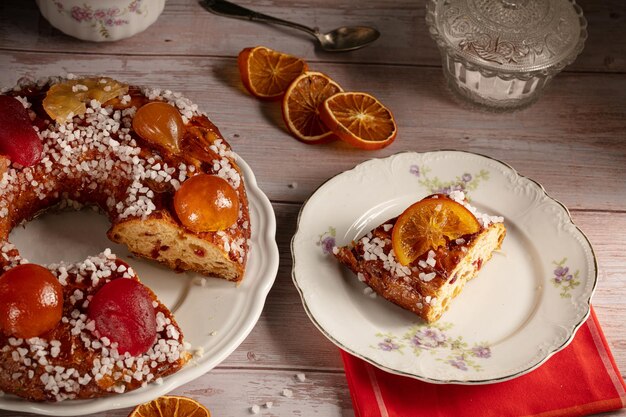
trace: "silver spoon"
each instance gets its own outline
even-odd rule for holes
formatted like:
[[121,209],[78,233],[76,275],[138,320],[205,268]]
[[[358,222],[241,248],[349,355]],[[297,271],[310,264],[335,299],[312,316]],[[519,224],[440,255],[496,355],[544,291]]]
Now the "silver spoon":
[[348,51],[358,49],[368,45],[378,39],[380,34],[376,29],[364,26],[357,26],[341,27],[327,33],[321,33],[318,28],[312,28],[296,23],[273,17],[250,10],[225,0],[200,0],[201,5],[208,10],[218,15],[235,18],[287,26],[304,31],[317,38],[322,49],[328,51],[337,52]]

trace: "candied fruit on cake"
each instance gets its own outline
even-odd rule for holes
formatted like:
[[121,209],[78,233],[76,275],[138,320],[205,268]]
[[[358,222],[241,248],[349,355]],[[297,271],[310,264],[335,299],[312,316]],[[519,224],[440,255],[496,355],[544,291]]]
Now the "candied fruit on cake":
[[[410,250],[402,249],[402,245],[392,235],[398,233],[396,228],[399,222],[409,209],[398,218],[394,218],[380,225],[349,246],[333,248],[334,256],[356,274],[359,280],[365,283],[381,296],[403,308],[413,312],[429,323],[437,321],[450,305],[451,300],[459,294],[467,282],[475,277],[493,255],[494,251],[499,250],[506,233],[502,217],[485,215],[477,212],[465,199],[464,192],[454,191],[448,196],[440,194],[426,197],[424,206],[433,206],[433,214],[420,221],[435,222],[435,229],[440,228],[439,233],[424,230],[419,225],[415,228],[421,234],[413,240],[419,248],[412,256],[404,257],[404,265],[394,251],[394,246],[411,254]],[[475,230],[471,219],[459,219],[454,216],[466,216],[467,214],[454,207],[442,223],[461,222],[464,226],[458,225],[456,233],[437,223],[437,206],[442,213],[448,202],[459,205],[471,215],[478,226]],[[423,246],[424,241],[431,242],[429,246]],[[431,200],[437,202],[445,204],[432,204]]]

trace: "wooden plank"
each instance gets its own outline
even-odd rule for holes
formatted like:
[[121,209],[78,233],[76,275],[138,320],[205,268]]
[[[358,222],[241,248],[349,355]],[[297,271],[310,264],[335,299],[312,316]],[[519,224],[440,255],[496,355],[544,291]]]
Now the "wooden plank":
[[[226,370],[216,369],[173,391],[171,395],[184,395],[195,399],[207,407],[215,417],[222,416],[228,417],[253,415],[249,408],[255,404],[261,406],[260,416],[302,416],[347,417],[353,414],[351,401],[344,373],[331,373],[307,372],[304,383],[294,379],[294,372],[274,370]],[[127,417],[133,408],[123,408],[89,415],[96,417]],[[35,416],[31,414],[0,411],[0,417]],[[281,395],[283,389],[290,389],[294,395],[290,398]],[[268,402],[273,402],[271,409],[263,406]]]
[[[316,1],[314,9],[309,3],[286,0],[274,0],[260,3],[242,0],[241,4],[284,19],[292,20],[329,30],[339,26],[365,24],[377,27],[383,35],[376,43],[365,49],[347,54],[326,53],[316,48],[308,35],[292,30],[215,16],[203,10],[197,1],[168,0],[164,12],[157,22],[143,33],[119,42],[99,44],[79,42],[55,29],[40,15],[34,3],[17,0],[4,0],[0,5],[0,46],[5,49],[33,51],[75,52],[105,54],[228,56],[232,57],[245,47],[263,44],[276,49],[300,55],[311,61],[336,61],[366,63],[381,63],[425,66],[440,66],[440,58],[436,46],[429,36],[424,17],[424,1],[400,0],[388,0],[340,1],[326,0]],[[581,4],[589,21],[590,33],[584,52],[568,70],[619,72],[626,72],[626,14],[621,0],[602,1],[582,0]]]
[[[293,373],[277,371],[227,372],[215,370],[210,373],[172,392],[172,394],[188,396],[200,402],[210,410],[212,416],[251,416],[250,407],[255,404],[261,406],[261,412],[257,415],[268,417],[290,417],[294,416],[305,417],[315,416],[332,417],[350,417],[354,414],[344,374],[307,373],[305,382],[296,382],[293,378]],[[127,408],[92,414],[93,417],[126,417],[133,408]],[[622,417],[626,415],[626,409],[597,415],[604,417]],[[294,397],[288,398],[280,395],[283,388],[291,389]],[[15,417],[17,413],[0,411],[1,417]],[[271,409],[263,406],[268,402],[273,402]],[[21,417],[36,415],[20,413]]]
[[340,143],[318,146],[310,146],[297,142],[287,133],[283,123],[279,104],[256,101],[243,91],[234,58],[177,57],[95,56],[81,60],[70,54],[8,52],[0,56],[0,85],[11,86],[22,75],[40,76],[73,72],[80,74],[104,73],[126,81],[180,91],[199,104],[219,127],[238,153],[252,166],[261,186],[273,201],[302,202],[325,180],[366,160],[408,150],[421,152],[438,149],[459,149],[485,154],[509,163],[521,173],[543,184],[549,193],[572,209],[623,210],[626,204],[626,76],[616,75],[567,73],[557,78],[539,101],[528,109],[502,114],[477,110],[456,102],[446,90],[441,72],[437,68],[319,63],[313,67],[329,74],[348,90],[370,91],[393,110],[399,125],[399,134],[395,143],[381,151],[361,151]]
[[[223,371],[217,369],[172,392],[175,395],[183,395],[193,398],[209,408],[212,416],[219,417],[251,416],[250,407],[255,404],[261,407],[259,416],[270,417],[309,417],[313,416],[334,417],[353,417],[352,405],[344,374],[307,373],[305,382],[294,381],[293,372],[281,371]],[[127,417],[132,407],[92,414],[93,417]],[[622,417],[626,415],[626,409],[601,414],[597,417]],[[284,388],[292,390],[293,394],[291,399],[280,394]],[[4,411],[0,411],[0,417],[15,417],[17,413]],[[271,409],[263,406],[268,402],[273,402]],[[20,413],[24,417],[36,415]]]

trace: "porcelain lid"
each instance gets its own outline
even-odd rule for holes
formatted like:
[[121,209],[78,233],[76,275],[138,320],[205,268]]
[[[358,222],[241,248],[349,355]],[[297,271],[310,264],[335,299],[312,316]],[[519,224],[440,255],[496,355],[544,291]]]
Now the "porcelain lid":
[[554,68],[558,70],[571,63],[582,50],[587,34],[586,29],[587,23],[583,16],[581,8],[572,0],[430,0],[428,4],[427,22],[429,26],[431,35],[448,54],[452,54],[480,67],[497,72],[514,73],[524,73]]

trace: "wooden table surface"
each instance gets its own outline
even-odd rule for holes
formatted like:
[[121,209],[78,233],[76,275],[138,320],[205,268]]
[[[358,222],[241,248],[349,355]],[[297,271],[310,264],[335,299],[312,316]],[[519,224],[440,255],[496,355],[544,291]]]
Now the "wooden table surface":
[[[277,216],[277,240],[280,251],[280,270],[261,317],[251,334],[231,356],[210,372],[174,392],[196,398],[210,408],[215,416],[246,416],[251,405],[274,401],[272,409],[262,409],[263,416],[352,416],[353,410],[338,350],[308,320],[291,280],[290,240],[295,230],[297,215],[304,200],[325,180],[369,158],[383,157],[405,150],[459,149],[485,154],[509,163],[521,173],[543,184],[547,192],[570,208],[573,219],[592,241],[601,271],[593,303],[620,370],[626,372],[626,162],[626,8],[622,0],[580,1],[589,24],[589,38],[581,57],[556,78],[540,100],[526,110],[502,114],[474,110],[455,102],[444,86],[438,51],[426,32],[424,0],[319,0],[312,2],[285,0],[240,0],[242,4],[276,16],[330,29],[341,25],[364,24],[376,26],[383,35],[373,46],[347,54],[322,53],[306,35],[285,29],[218,17],[205,12],[195,0],[169,0],[159,20],[145,32],[120,42],[98,44],[80,41],[62,34],[41,17],[33,0],[3,0],[0,4],[0,86],[12,86],[22,75],[41,76],[67,73],[84,74],[102,73],[132,83],[156,86],[182,92],[207,112],[233,147],[253,168],[260,186],[271,200]],[[371,92],[394,111],[400,130],[397,140],[386,149],[372,152],[356,150],[341,143],[309,147],[290,138],[282,124],[279,105],[257,102],[242,89],[235,60],[240,49],[260,44],[306,58],[313,69],[329,74],[346,89]],[[127,416],[129,409],[102,412],[98,416]],[[293,389],[293,399],[280,396],[283,387]],[[306,373],[306,382],[294,381],[295,373]],[[610,416],[626,416],[625,410],[606,414]],[[0,412],[0,416],[18,415],[12,412]]]

